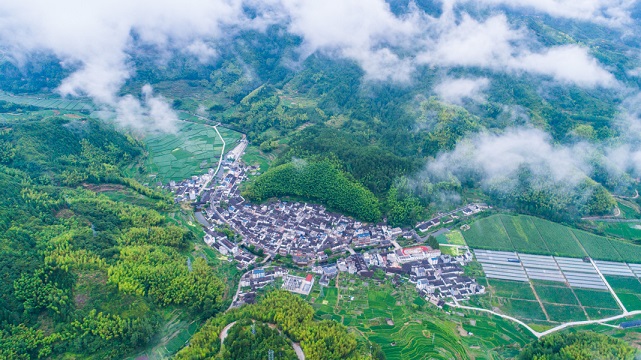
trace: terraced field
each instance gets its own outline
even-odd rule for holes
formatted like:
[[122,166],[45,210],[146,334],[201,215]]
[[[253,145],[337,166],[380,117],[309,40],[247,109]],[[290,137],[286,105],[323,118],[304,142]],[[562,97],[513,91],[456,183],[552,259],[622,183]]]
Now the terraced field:
[[[393,287],[387,280],[380,283],[374,279],[363,280],[355,276],[349,276],[343,273],[339,280],[339,288],[324,288],[322,297],[319,289],[315,287],[308,298],[313,303],[317,317],[326,319],[331,318],[343,323],[382,347],[387,359],[444,359],[461,358],[496,359],[514,355],[518,348],[533,339],[530,334],[512,323],[497,317],[473,314],[463,317],[450,315],[419,298],[411,283]],[[497,329],[501,329],[501,334],[497,333]]]
[[[155,175],[157,180],[164,183],[173,180],[179,181],[206,172],[208,168],[215,167],[219,159],[223,145],[213,127],[206,125],[195,123],[182,122],[179,126],[179,130],[174,134],[155,134],[147,136],[145,140],[149,153],[148,159],[145,165],[149,173]],[[224,128],[218,128],[227,144],[225,151],[231,150],[237,140],[242,136],[238,133]]]

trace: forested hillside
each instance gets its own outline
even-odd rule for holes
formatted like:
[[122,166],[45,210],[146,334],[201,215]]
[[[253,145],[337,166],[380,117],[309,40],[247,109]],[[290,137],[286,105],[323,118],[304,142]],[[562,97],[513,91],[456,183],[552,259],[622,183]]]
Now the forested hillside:
[[327,205],[330,209],[339,211],[365,221],[374,222],[380,220],[381,212],[377,198],[368,190],[345,174],[334,164],[325,159],[325,161],[315,162],[298,161],[297,163],[288,163],[272,168],[248,186],[244,194],[248,199],[259,202],[276,197],[291,196],[318,201]]
[[[210,319],[191,340],[189,345],[177,354],[177,359],[228,359],[230,348],[234,347],[234,340],[226,341],[222,347],[219,340],[220,333],[225,326],[235,321],[240,325],[247,324],[246,320],[253,320],[273,324],[294,342],[299,342],[305,354],[305,358],[312,360],[366,359],[370,349],[362,343],[358,343],[355,336],[347,332],[346,327],[332,320],[313,321],[314,309],[298,296],[286,291],[274,291],[269,293],[257,304],[234,310]],[[258,351],[268,350],[261,347]]]
[[[178,306],[196,319],[215,314],[221,305],[224,286],[204,259],[198,257],[188,268],[186,252],[196,240],[191,232],[173,224],[162,212],[172,206],[167,197],[122,177],[120,168],[141,154],[141,149],[136,141],[95,120],[55,118],[4,124],[0,138],[2,153],[0,170],[0,274],[2,287],[0,294],[0,359],[58,358],[63,355],[97,359],[120,358],[147,344],[165,322],[161,312],[168,306]],[[131,205],[76,186],[105,182],[125,184],[144,195],[146,206]]]

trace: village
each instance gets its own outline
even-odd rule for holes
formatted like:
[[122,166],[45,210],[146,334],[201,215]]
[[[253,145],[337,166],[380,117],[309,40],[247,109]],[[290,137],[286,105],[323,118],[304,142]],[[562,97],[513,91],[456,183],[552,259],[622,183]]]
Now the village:
[[[286,290],[305,295],[309,294],[318,276],[319,286],[327,286],[339,271],[371,278],[378,269],[391,276],[407,278],[427,300],[441,307],[447,298],[456,301],[466,299],[471,295],[483,293],[485,289],[469,277],[463,275],[463,266],[474,259],[466,247],[461,248],[458,255],[442,254],[440,250],[423,245],[401,248],[396,239],[401,239],[422,242],[421,236],[433,227],[452,222],[459,216],[468,216],[486,210],[484,204],[470,204],[416,225],[416,230],[389,227],[384,223],[373,224],[363,223],[343,215],[331,212],[321,205],[277,200],[261,204],[252,204],[242,197],[240,188],[250,175],[257,175],[259,168],[246,165],[238,158],[228,155],[217,175],[213,169],[206,173],[178,183],[172,182],[167,186],[174,194],[177,202],[188,201],[194,205],[201,223],[205,228],[204,242],[237,263],[238,270],[248,270],[243,276],[232,307],[253,302],[257,290],[278,280]],[[296,268],[310,271],[304,276],[294,276],[287,268],[266,266],[269,260],[287,257]]]

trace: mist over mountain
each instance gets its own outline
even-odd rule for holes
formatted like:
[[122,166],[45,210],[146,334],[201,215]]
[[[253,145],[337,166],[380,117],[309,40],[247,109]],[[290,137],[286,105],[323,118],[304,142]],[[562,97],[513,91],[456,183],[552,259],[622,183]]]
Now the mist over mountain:
[[[515,169],[530,169],[530,175],[557,189],[573,188],[582,179],[596,179],[611,191],[629,195],[633,179],[640,176],[636,159],[640,158],[637,130],[639,111],[639,3],[625,0],[542,1],[348,1],[249,0],[193,1],[179,5],[173,2],[99,2],[84,8],[69,0],[59,3],[28,1],[0,5],[0,45],[4,55],[2,89],[12,92],[38,92],[51,90],[68,97],[90,97],[97,106],[108,109],[119,123],[139,129],[173,131],[177,116],[168,104],[179,96],[163,85],[169,81],[187,81],[192,89],[200,87],[216,95],[217,101],[207,114],[249,132],[250,139],[258,144],[289,136],[292,128],[281,124],[239,124],[220,111],[243,106],[241,100],[264,83],[276,94],[295,94],[315,100],[317,111],[287,108],[300,126],[303,112],[312,123],[352,135],[355,142],[364,141],[406,159],[424,164],[389,171],[382,189],[390,188],[394,177],[405,176],[422,181],[420,174],[438,169],[439,174],[430,178],[476,173],[475,184],[483,186],[514,175]],[[332,118],[348,119],[338,126]],[[352,173],[362,182],[364,174]],[[363,133],[365,124],[373,131]]]

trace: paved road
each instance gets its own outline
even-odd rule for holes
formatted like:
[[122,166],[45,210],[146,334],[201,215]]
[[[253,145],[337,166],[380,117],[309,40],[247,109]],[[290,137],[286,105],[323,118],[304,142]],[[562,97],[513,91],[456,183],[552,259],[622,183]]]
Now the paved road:
[[538,332],[520,320],[510,316],[498,313],[494,311],[486,309],[461,305],[457,303],[446,303],[450,306],[458,308],[483,312],[489,313],[515,322],[521,325],[527,329],[538,338],[542,337],[569,327],[571,327],[592,324],[600,324],[608,326],[613,326],[603,323],[635,315],[641,314],[641,310],[637,310],[602,319],[582,321],[568,322],[542,332]]

